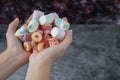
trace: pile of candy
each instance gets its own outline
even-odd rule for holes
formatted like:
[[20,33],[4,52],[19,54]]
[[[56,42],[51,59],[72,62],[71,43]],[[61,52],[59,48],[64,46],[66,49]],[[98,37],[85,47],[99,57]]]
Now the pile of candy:
[[25,24],[16,31],[15,36],[19,38],[23,43],[24,49],[29,52],[30,51],[32,51],[34,53],[39,52],[46,48],[53,46],[57,44],[59,44],[60,41],[65,37],[66,31],[70,29],[70,25],[67,19],[68,18],[58,18],[60,17],[56,14],[58,13],[52,13],[45,15],[44,12],[36,10],[34,10],[32,19],[27,26],[27,24]]

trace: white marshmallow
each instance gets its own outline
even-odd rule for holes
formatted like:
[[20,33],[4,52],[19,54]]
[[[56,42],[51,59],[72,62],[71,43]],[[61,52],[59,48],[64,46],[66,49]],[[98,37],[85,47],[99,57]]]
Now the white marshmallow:
[[70,24],[66,21],[60,18],[56,19],[55,20],[55,25],[61,29],[65,31],[68,30],[69,30],[70,26]]
[[33,19],[39,19],[43,14],[44,16],[44,12],[38,10],[34,10],[33,15]]
[[56,27],[54,27],[51,31],[51,33],[52,37],[56,38],[60,40],[62,40],[65,36],[65,31],[60,29]]
[[26,29],[22,27],[16,31],[15,36],[19,37],[24,35],[26,33]]
[[58,13],[49,13],[51,14],[41,16],[39,20],[39,21],[41,25],[48,24],[52,24],[53,23],[55,19],[59,18],[60,17],[56,14]]
[[47,21],[47,17],[44,15],[40,17],[39,21],[41,25],[44,25]]
[[66,31],[67,30],[69,30],[70,26],[70,25],[67,21],[63,20],[62,20],[60,24],[60,28]]
[[54,17],[54,19],[60,18],[59,17],[57,13],[51,13],[47,15]]
[[28,31],[32,33],[33,32],[34,32],[38,29],[39,25],[38,21],[36,19],[32,19],[28,25],[27,30],[28,28]]

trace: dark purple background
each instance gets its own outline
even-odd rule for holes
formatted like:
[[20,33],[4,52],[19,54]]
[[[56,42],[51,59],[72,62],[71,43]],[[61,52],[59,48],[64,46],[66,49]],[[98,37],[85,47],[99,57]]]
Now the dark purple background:
[[30,15],[36,9],[44,11],[45,13],[56,12],[61,16],[59,17],[64,17],[64,16],[68,17],[70,23],[74,24],[78,24],[82,23],[83,24],[90,23],[95,24],[112,23],[116,23],[119,18],[120,10],[120,0],[0,0],[0,24],[7,24],[11,22],[15,17],[19,17],[20,19],[20,23],[23,23]]

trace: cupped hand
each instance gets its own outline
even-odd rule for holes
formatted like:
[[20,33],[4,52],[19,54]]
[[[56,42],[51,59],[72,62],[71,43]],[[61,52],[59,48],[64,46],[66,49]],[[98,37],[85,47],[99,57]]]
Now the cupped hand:
[[63,56],[66,50],[71,43],[72,41],[72,30],[68,30],[70,31],[67,31],[66,35],[63,41],[61,42],[57,45],[47,48],[40,52],[31,54],[30,59],[29,57],[29,62],[32,63],[37,63],[38,64],[42,62],[48,62],[52,63],[62,56]]
[[[18,60],[23,64],[27,63],[29,59],[30,53],[29,53],[24,50],[20,41],[14,34],[15,34],[16,28],[19,24],[19,20],[17,17],[15,20],[10,23],[6,34],[7,42],[7,50],[6,48],[7,53],[6,56],[10,57],[8,58],[14,57],[18,58],[16,59]],[[26,23],[27,24],[28,24],[32,17],[33,16],[30,16]]]

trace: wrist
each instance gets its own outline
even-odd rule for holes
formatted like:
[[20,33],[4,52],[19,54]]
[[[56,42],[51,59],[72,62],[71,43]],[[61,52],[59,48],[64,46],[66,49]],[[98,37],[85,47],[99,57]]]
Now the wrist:
[[23,64],[25,63],[21,62],[21,58],[20,55],[16,55],[17,53],[15,55],[14,51],[7,49],[1,54],[2,58],[2,61],[6,62],[10,61],[9,62],[16,64],[20,66],[25,65]]
[[37,62],[29,62],[29,65],[27,73],[26,78],[25,80],[49,80],[51,67],[52,66],[52,62],[51,64],[48,60],[48,62],[44,61],[41,61]]
[[10,50],[9,53],[6,49],[0,56],[0,66],[1,64],[0,69],[1,73],[0,74],[0,80],[4,80],[10,76],[12,74],[18,69],[23,65],[18,61],[20,60],[17,60],[17,57],[14,57],[9,54],[11,54]]

